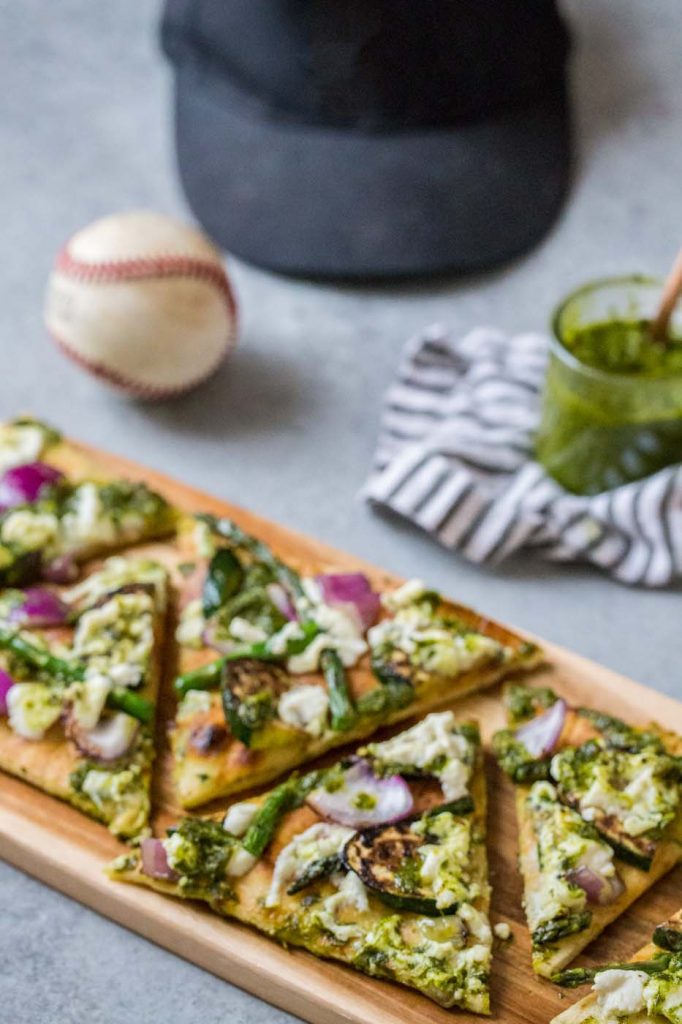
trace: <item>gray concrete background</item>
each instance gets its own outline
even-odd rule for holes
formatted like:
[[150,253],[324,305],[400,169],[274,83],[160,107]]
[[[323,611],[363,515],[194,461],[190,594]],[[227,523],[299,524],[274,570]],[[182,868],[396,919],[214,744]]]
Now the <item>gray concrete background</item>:
[[[94,443],[130,456],[407,575],[419,574],[461,598],[672,694],[681,692],[680,590],[654,594],[623,588],[581,568],[553,568],[525,557],[495,573],[468,566],[411,531],[375,517],[355,497],[369,467],[382,396],[406,335],[435,319],[463,331],[483,322],[511,330],[543,328],[552,305],[572,286],[597,275],[634,271],[663,273],[682,240],[682,14],[678,0],[573,0],[564,5],[579,38],[574,67],[580,164],[571,202],[550,238],[529,257],[502,271],[480,278],[396,288],[353,289],[293,282],[233,263],[232,270],[243,315],[240,348],[214,379],[193,395],[156,407],[131,404],[113,395],[65,361],[47,342],[41,323],[43,289],[53,253],[71,232],[96,217],[120,208],[148,206],[170,213],[186,213],[175,179],[169,121],[169,77],[156,49],[157,0],[58,0],[0,0],[0,333],[5,371],[0,382],[0,415],[30,409]],[[88,1024],[223,1022],[273,1023],[290,1018],[116,926],[6,866],[0,866],[0,1018],[42,1024]]]

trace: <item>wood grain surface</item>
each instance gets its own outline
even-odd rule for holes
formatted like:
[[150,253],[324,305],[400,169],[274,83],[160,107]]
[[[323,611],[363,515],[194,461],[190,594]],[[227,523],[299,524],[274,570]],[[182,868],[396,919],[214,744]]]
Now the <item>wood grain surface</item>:
[[[456,1010],[444,1010],[418,994],[391,983],[370,979],[342,966],[320,961],[302,951],[288,950],[245,926],[220,919],[202,907],[108,880],[102,870],[104,863],[126,850],[100,826],[56,800],[5,774],[0,777],[0,857],[128,928],[225,979],[314,1024],[443,1024],[474,1017]],[[496,944],[492,982],[493,1020],[510,1024],[544,1024],[584,992],[564,992],[534,976],[530,968],[529,943],[521,907],[521,884],[516,861],[516,832],[512,787],[488,754],[489,810],[489,852],[493,890],[492,920],[509,922],[514,939]],[[85,475],[95,465],[100,474],[143,479],[186,511],[209,511],[229,515],[303,569],[333,566],[364,570],[378,586],[400,583],[397,577],[133,463],[78,445]],[[546,664],[532,673],[533,682],[551,686],[574,702],[599,707],[641,725],[653,720],[682,733],[682,704],[563,649],[545,643]],[[655,924],[671,915],[682,903],[682,868],[677,868],[612,925],[576,963],[591,963],[626,959],[648,940]],[[161,695],[158,732],[161,748],[156,770],[154,827],[158,833],[178,815],[169,786],[169,757],[165,734],[175,708],[170,686],[174,667],[168,658]],[[453,705],[458,714],[479,719],[485,743],[504,720],[497,687],[482,694],[466,697]],[[157,552],[157,545],[147,545],[145,550]],[[467,595],[453,594],[456,601]]]

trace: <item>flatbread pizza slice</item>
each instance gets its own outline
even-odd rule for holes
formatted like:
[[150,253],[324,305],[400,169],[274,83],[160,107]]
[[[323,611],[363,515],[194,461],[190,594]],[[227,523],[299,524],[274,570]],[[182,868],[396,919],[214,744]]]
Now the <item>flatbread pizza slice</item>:
[[167,597],[167,571],[153,560],[116,556],[71,588],[34,587],[27,590],[7,589],[0,594],[0,767],[68,803],[108,826],[115,835],[131,840],[148,832],[155,704],[158,688]]
[[173,533],[177,515],[164,498],[143,483],[126,480],[99,480],[91,476],[92,468],[77,449],[51,428],[36,420],[20,418],[0,426],[0,586],[24,586],[42,579],[58,582],[74,581],[78,574],[78,565],[93,557],[104,555],[140,542]]
[[628,1024],[682,1024],[682,910],[671,918],[655,929],[652,942],[640,949],[631,960],[623,964],[614,964],[594,969],[569,969],[555,979],[560,984],[573,987],[589,982],[593,983],[591,993],[554,1018],[551,1024],[614,1024],[621,1021]]
[[511,672],[532,667],[541,659],[537,646],[471,610],[448,601],[415,579],[398,588],[388,585],[378,592],[364,575],[321,565],[315,573],[283,562],[269,547],[228,520],[204,516],[179,539],[187,547],[186,580],[177,637],[180,647],[180,675],[175,684],[180,701],[172,737],[175,791],[182,806],[191,807],[268,781],[330,749],[369,736],[380,726],[418,715],[493,683]]
[[531,933],[533,970],[549,978],[570,963],[601,931],[678,862],[682,853],[682,810],[680,806],[681,738],[653,726],[641,730],[609,715],[586,708],[573,708],[549,689],[511,686],[506,694],[510,727],[495,734],[492,742],[500,764],[516,784],[516,800],[526,916]]
[[224,819],[185,817],[162,839],[145,839],[140,850],[116,860],[109,870],[112,878],[147,886],[169,895],[204,900],[219,914],[242,921],[287,945],[301,946],[318,957],[336,959],[362,972],[408,985],[446,1007],[457,1006],[479,1013],[488,1013],[491,931],[488,919],[489,893],[485,847],[485,783],[479,734],[474,723],[458,723],[450,710],[433,714],[388,741],[370,745],[329,768],[293,776],[263,797],[231,805]]

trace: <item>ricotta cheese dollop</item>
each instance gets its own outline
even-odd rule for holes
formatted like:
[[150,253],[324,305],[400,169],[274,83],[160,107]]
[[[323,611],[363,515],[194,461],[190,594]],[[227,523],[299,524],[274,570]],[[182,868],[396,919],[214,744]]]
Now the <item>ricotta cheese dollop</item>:
[[595,979],[593,987],[600,1009],[607,1018],[640,1012],[645,1008],[644,987],[648,980],[647,974],[641,971],[631,970],[612,969],[598,973]]
[[456,800],[468,794],[468,785],[472,770],[473,752],[471,742],[458,731],[455,717],[452,710],[429,715],[418,724],[383,743],[371,744],[368,748],[370,755],[379,761],[387,764],[412,766],[422,770],[428,770],[440,781],[446,801]]
[[59,719],[62,711],[62,699],[53,687],[39,683],[14,683],[7,692],[7,708],[10,728],[19,735],[28,740],[40,740],[54,723]]
[[319,738],[326,729],[328,715],[329,699],[326,690],[318,685],[311,684],[295,687],[282,694],[278,702],[278,714],[280,719],[287,724],[302,729],[315,738]]
[[286,887],[297,878],[308,865],[314,861],[339,853],[354,833],[352,829],[334,824],[318,822],[296,836],[292,840],[279,854],[276,861],[270,888],[264,906],[271,908],[277,906]]

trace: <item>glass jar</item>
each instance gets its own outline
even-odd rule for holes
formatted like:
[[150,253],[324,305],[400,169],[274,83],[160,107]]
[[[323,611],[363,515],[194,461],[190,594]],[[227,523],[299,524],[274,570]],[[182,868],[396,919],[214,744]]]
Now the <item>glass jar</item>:
[[670,464],[682,461],[682,310],[678,307],[670,324],[670,343],[666,345],[651,338],[649,328],[661,296],[662,281],[635,276],[598,281],[583,287],[568,296],[555,313],[540,425],[536,443],[536,456],[550,474],[567,489],[578,494],[595,494],[650,474]]

